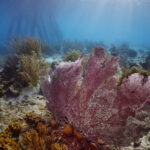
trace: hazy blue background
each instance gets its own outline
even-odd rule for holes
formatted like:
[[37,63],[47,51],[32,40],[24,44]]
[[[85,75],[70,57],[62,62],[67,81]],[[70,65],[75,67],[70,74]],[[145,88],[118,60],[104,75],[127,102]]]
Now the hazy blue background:
[[113,44],[118,44],[126,42],[130,44],[133,47],[144,47],[150,48],[150,0],[0,0],[0,46],[3,46],[6,40],[9,40],[12,35],[19,35],[40,37],[49,42],[60,42],[67,39],[72,40],[90,40],[95,41],[99,40],[104,42],[106,45]]

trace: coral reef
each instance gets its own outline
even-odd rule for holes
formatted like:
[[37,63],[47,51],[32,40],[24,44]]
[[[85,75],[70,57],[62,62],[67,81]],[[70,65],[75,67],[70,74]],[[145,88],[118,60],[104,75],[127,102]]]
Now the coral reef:
[[6,94],[9,96],[10,95],[14,96],[18,96],[20,93],[21,83],[20,85],[18,73],[19,69],[19,59],[15,54],[14,56],[10,56],[6,57],[6,59],[2,67],[2,71],[0,73],[0,96],[2,96]]
[[74,40],[75,41],[71,40],[64,40],[62,44],[62,49],[64,52],[68,52],[70,50],[77,49],[75,50],[86,51],[88,53],[90,53],[92,49],[97,47],[100,46],[106,47],[106,45],[101,41],[86,41],[88,40],[84,41],[80,41]]
[[36,150],[44,150],[45,148],[45,144],[44,139],[40,138],[40,136],[39,136],[37,131],[33,129],[31,129],[25,133],[24,136],[25,144],[27,145],[27,149]]
[[18,135],[20,133],[21,129],[21,125],[19,123],[15,122],[16,123],[12,122],[9,124],[9,128],[13,134],[14,135]]
[[[83,126],[89,122],[89,120],[84,121],[86,117],[88,119],[92,117],[85,116],[86,114],[87,116],[86,111],[89,105],[88,101],[92,95],[95,89],[101,84],[108,79],[116,72],[118,64],[117,65],[118,58],[113,57],[111,58],[106,62],[106,58],[105,53],[103,48],[96,48],[94,56],[91,54],[88,60],[87,64],[87,68],[83,82],[77,93],[74,92],[77,84],[81,77],[82,73],[82,69],[81,65],[82,59],[78,59],[75,63],[61,63],[56,69],[52,78],[51,84],[47,84],[47,81],[43,81],[41,85],[44,94],[47,98],[49,101],[48,107],[52,112],[57,121],[59,121],[66,118],[71,120],[69,120],[69,122],[80,131],[86,132],[89,138],[92,134],[92,136],[96,136],[98,132],[96,128],[95,129],[94,133],[87,133],[92,131],[88,130],[87,131],[87,127]],[[95,110],[93,114],[97,113],[95,112],[98,108],[97,107],[93,109]],[[80,106],[76,106],[75,104],[79,104],[80,102]],[[71,110],[74,114],[75,113],[72,117]],[[76,123],[72,119],[77,120]],[[71,107],[74,105],[74,108]],[[77,109],[79,110],[74,110]],[[92,118],[95,119],[97,118]]]
[[117,56],[121,56],[119,57],[126,56],[132,58],[138,57],[137,56],[137,52],[134,50],[130,48],[128,44],[125,43],[121,45],[117,47],[118,46],[112,45],[109,50],[110,51],[112,55]]
[[19,68],[19,60],[17,55],[13,55],[11,56],[7,56],[5,61],[3,65],[2,66],[3,70],[2,71],[2,77],[4,78],[5,76],[5,80],[10,80],[8,79],[12,78],[12,75],[14,78],[17,73]]
[[31,56],[27,55],[21,55],[20,58],[20,69],[21,67],[19,74],[21,76],[21,80],[22,84],[24,84],[30,87],[34,87],[38,85],[40,77],[40,66],[39,62],[36,58],[36,56],[32,55]]
[[[30,94],[29,92],[25,91],[26,95],[23,95],[17,98],[11,99],[13,98],[9,99],[0,98],[0,132],[1,132],[7,128],[10,123],[18,120],[22,120],[24,118],[28,124],[30,124],[32,127],[35,123],[37,126],[38,122],[45,122],[44,120],[45,120],[49,121],[52,119],[52,115],[46,108],[46,101],[44,97],[40,95],[34,94],[36,93]],[[40,119],[43,118],[45,119],[43,120]],[[36,113],[37,115],[34,114]]]
[[81,51],[79,50],[74,50],[76,49],[68,51],[66,55],[64,56],[63,61],[70,61],[74,62],[75,61],[80,57],[81,53]]
[[71,136],[73,133],[73,128],[70,126],[72,125],[66,124],[64,128],[64,132],[63,130],[64,135],[69,136]]
[[[3,149],[22,150],[32,149],[33,150],[47,150],[51,149],[58,150],[81,150],[79,149],[88,150],[114,150],[118,149],[123,150],[126,148],[122,147],[117,147],[112,145],[108,145],[107,141],[101,139],[97,139],[96,143],[90,141],[85,138],[84,133],[82,133],[71,125],[67,123],[62,126],[54,120],[49,111],[47,111],[44,97],[36,94],[31,95],[27,94],[28,96],[21,101],[20,99],[17,101],[11,100],[7,100],[0,99],[0,127],[1,131],[0,136],[0,148]],[[141,111],[143,112],[137,111],[134,118],[128,121],[128,123],[134,123],[135,126],[132,126],[131,130],[137,126],[137,127],[141,129],[145,126],[145,133],[149,129],[150,119],[150,111]],[[82,87],[82,83],[77,83],[80,85],[77,91]],[[143,149],[148,147],[148,144],[142,146]],[[131,148],[135,149],[135,146],[131,146]],[[110,140],[115,139],[117,135]],[[148,106],[146,110],[150,110]],[[108,129],[108,133],[112,134]],[[126,138],[122,139],[126,141]],[[137,143],[133,144],[137,146]],[[149,124],[148,121],[148,116],[149,118]],[[107,83],[105,80],[105,84]],[[120,133],[118,135],[120,135],[121,131]]]
[[[80,56],[82,54],[80,50],[71,50],[67,52],[65,56],[64,54],[63,61],[67,62],[68,61],[70,61],[75,62]],[[88,58],[85,56],[84,55],[82,62],[83,72],[85,72]]]
[[0,133],[0,149],[9,150],[9,149],[14,150],[19,150],[19,146],[17,142],[18,142],[18,138],[17,138],[19,134],[21,131],[21,127],[20,123],[16,122],[12,122],[6,130]]
[[[62,63],[58,65],[52,75],[51,81],[48,81],[45,77],[41,82],[41,86],[43,93],[46,97],[48,101],[47,106],[49,110],[51,110],[57,122],[64,124],[64,122],[67,122],[73,126],[77,130],[82,132],[84,137],[85,137],[92,141],[96,141],[100,138],[109,144],[122,145],[127,145],[131,142],[143,136],[150,127],[149,124],[149,120],[142,123],[142,119],[149,119],[149,112],[150,104],[149,106],[150,89],[149,85],[150,80],[150,76],[144,71],[139,70],[134,68],[130,72],[126,73],[126,77],[121,80],[120,86],[116,86],[119,80],[115,75],[118,70],[118,57],[107,57],[106,53],[102,47],[95,48],[94,54],[91,54],[89,58],[88,57],[86,71],[84,76],[82,80],[82,69],[81,65],[82,59],[82,55],[78,60],[74,62],[70,62]],[[144,118],[138,116],[144,112],[146,114]]]
[[140,147],[144,149],[144,148],[149,149],[150,147],[150,131],[149,133],[141,138],[140,138],[139,142],[140,140]]
[[121,70],[122,68],[122,74],[118,83],[118,85],[121,85],[124,78],[128,78],[131,74],[135,73],[139,73],[139,74],[144,76],[144,78],[146,78],[150,75],[150,71],[149,70],[145,70],[141,68],[135,67],[137,66],[132,67],[129,69],[124,69],[126,68],[122,66]]
[[[144,53],[146,52],[142,52],[141,56],[142,54],[142,57],[144,57],[144,61],[139,63],[141,64],[139,65],[143,66],[141,67],[145,69],[150,70],[150,61],[149,63],[150,57],[150,52],[148,51],[149,52]],[[145,54],[146,55],[144,55],[144,54]]]
[[51,145],[51,150],[68,150],[68,147],[67,146],[63,144],[64,145],[57,144],[59,143],[55,143]]
[[106,46],[102,41],[96,42],[98,41],[85,41],[84,44],[85,48],[88,53],[91,53],[91,50],[99,46],[107,47]]
[[50,124],[52,128],[56,128],[57,126],[57,124],[55,120],[51,120],[50,123]]
[[138,56],[138,52],[135,50],[131,48],[130,48],[128,44],[125,43],[119,46],[113,45],[109,48],[109,50],[112,56],[119,56],[120,58],[120,62],[121,66],[123,66],[128,69],[132,67],[133,66],[139,66],[139,64],[137,62]]
[[[61,111],[64,110],[66,106],[68,101],[75,95],[74,91],[78,80],[82,74],[82,68],[81,64],[82,60],[82,57],[75,62],[65,62],[67,63],[62,62],[55,70],[57,70],[53,73],[56,75],[52,80],[52,84],[48,84],[47,78],[43,77],[45,78],[41,79],[41,88],[43,89],[43,93],[48,99],[48,96],[50,101],[49,100],[50,105],[48,107],[52,112],[54,115],[55,116],[59,116],[56,121],[60,120],[65,118],[65,113]],[[63,77],[63,82],[59,83],[61,82],[57,79],[62,79]],[[64,86],[66,82],[67,83],[69,84],[66,86]],[[58,91],[59,88],[60,93],[56,92]],[[64,98],[65,100],[67,102],[64,102]],[[71,75],[74,74],[74,76]],[[49,98],[51,97],[53,97],[53,98]],[[51,109],[54,108],[56,109]]]
[[6,59],[6,61],[3,66],[2,70],[0,73],[0,95],[1,97],[5,95],[8,96],[18,96],[23,88],[26,87],[34,87],[38,85],[41,71],[43,69],[48,69],[49,65],[48,64],[43,57],[42,54],[45,48],[45,43],[42,41],[32,38],[27,37],[29,38],[24,38],[18,39],[20,38],[15,38],[10,42],[10,46],[9,49],[13,49],[14,55],[10,56]]
[[14,141],[12,139],[0,137],[0,149],[5,150],[19,150],[18,144]]
[[125,147],[120,147],[120,150],[149,150],[150,148],[150,141],[149,140],[150,136],[150,132],[148,132],[148,134],[143,136],[143,137],[138,140],[131,143],[131,146]]
[[[30,120],[32,118],[32,125],[25,119],[20,122],[12,122],[9,126],[4,132],[0,133],[0,148],[3,149],[7,149],[8,148],[12,150],[82,150],[80,149],[87,150],[101,150],[99,149],[105,150],[105,148],[106,144],[100,144],[92,143],[83,138],[83,136],[67,123],[64,127],[64,130],[62,126],[58,126],[54,128],[49,123],[49,121],[45,120],[43,121],[45,122],[38,122],[37,124],[37,117],[33,117],[37,115],[39,120],[43,120],[42,115],[41,117],[36,114],[32,113],[33,119],[31,116],[31,114],[25,117],[29,116]],[[111,150],[111,148],[107,148],[107,150]],[[17,135],[16,133],[17,130]]]
[[39,39],[37,39],[30,37],[21,38],[17,37],[15,37],[12,39],[13,40],[9,42],[9,49],[13,51],[18,55],[32,55],[33,53],[37,55],[35,56],[39,59],[43,58],[42,57],[42,52],[45,51],[46,47],[45,43],[43,43],[45,42]]
[[45,123],[45,120],[43,119],[42,118],[40,115],[33,113],[30,112],[26,114],[25,119],[27,123],[31,126],[33,126],[33,127],[38,125],[40,123]]

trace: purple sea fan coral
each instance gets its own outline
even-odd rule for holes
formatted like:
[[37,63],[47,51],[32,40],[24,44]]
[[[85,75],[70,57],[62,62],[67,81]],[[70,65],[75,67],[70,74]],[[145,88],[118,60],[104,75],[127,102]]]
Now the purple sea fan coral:
[[135,73],[124,79],[122,83],[118,88],[117,86],[117,97],[115,101],[114,100],[113,108],[117,110],[117,112],[112,121],[112,123],[114,119],[116,122],[112,124],[112,135],[115,135],[115,140],[117,144],[127,145],[133,141],[134,141],[141,137],[145,134],[150,130],[150,76],[146,77],[137,73]]
[[79,130],[83,132],[85,136],[92,140],[93,140],[98,137],[102,134],[100,131],[102,121],[105,120],[105,121],[112,115],[109,111],[109,109],[111,109],[114,99],[115,101],[116,95],[116,79],[112,76],[116,73],[118,66],[118,62],[119,58],[117,57],[112,57],[107,60],[106,61],[106,57],[104,49],[100,47],[99,47],[94,50],[94,55],[91,54],[88,60],[87,65],[86,71],[81,87],[71,101],[73,103],[71,104],[72,108],[70,112],[66,113],[67,118],[71,124]]
[[[105,52],[103,47],[99,47],[94,50],[94,54],[91,54],[88,60],[85,75],[79,89],[75,93],[76,86],[78,82],[81,78],[82,72],[81,62],[81,58],[75,62],[61,63],[56,69],[52,77],[52,81],[48,86],[48,88],[43,88],[43,90],[49,102],[47,105],[54,115],[55,119],[58,121],[67,118],[68,122],[72,124],[76,128],[81,131],[82,131],[85,136],[92,140],[100,136],[100,122],[105,121],[111,116],[111,108],[115,99],[116,95],[116,80],[113,76],[116,72],[118,67],[118,63],[119,57],[112,57],[108,58]],[[109,111],[110,108],[110,113]]]
[[82,66],[81,64],[82,60],[82,56],[75,62],[63,62],[58,65],[53,73],[51,73],[51,81],[49,82],[46,80],[45,80],[47,77],[47,75],[45,76],[46,78],[41,80],[41,88],[44,94],[48,101],[47,105],[48,109],[50,109],[54,116],[57,122],[61,121],[59,120],[64,120],[66,116],[65,114],[67,109],[67,107],[74,96],[75,94],[75,90],[77,83],[81,77],[82,73]]
[[[95,49],[93,54],[91,54],[87,62],[86,71],[82,80],[82,56],[77,61],[64,63],[64,62],[57,66],[56,70],[52,73],[52,77],[50,82],[42,80],[41,86],[42,90],[48,101],[47,105],[48,107],[54,115],[56,121],[61,123],[65,120],[78,130],[82,132],[84,136],[90,140],[95,141],[100,138],[110,144],[128,145],[132,141],[145,134],[145,133],[150,127],[150,105],[146,105],[150,100],[150,76],[145,77],[136,73],[133,74],[123,80],[121,85],[117,86],[118,79],[114,76],[117,71],[118,67],[118,57],[107,57],[105,51],[101,46]],[[149,119],[149,123],[144,121]],[[80,86],[77,86],[79,83],[80,80]]]
[[118,89],[118,98],[121,100],[117,100],[122,104],[122,108],[124,106],[129,107],[131,106],[133,110],[142,109],[142,106],[144,106],[144,104],[150,100],[150,77],[149,75],[146,79],[145,77],[137,73],[135,73],[129,76],[129,77],[124,79],[122,84],[121,85]]

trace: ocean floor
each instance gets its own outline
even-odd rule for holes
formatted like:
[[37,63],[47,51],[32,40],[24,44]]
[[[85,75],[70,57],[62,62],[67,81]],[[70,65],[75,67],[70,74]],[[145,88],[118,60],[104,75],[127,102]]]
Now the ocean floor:
[[62,58],[63,54],[59,55],[61,54],[57,55],[49,56],[46,56],[46,62],[50,63],[55,62],[61,62],[62,60]]
[[21,92],[23,93],[17,98],[0,98],[0,132],[1,132],[6,129],[11,122],[14,122],[19,120],[23,120],[26,114],[31,113],[39,114],[40,116],[46,120],[50,120],[52,119],[52,115],[47,109],[46,104],[46,100],[43,96],[38,94],[39,89],[34,89],[30,91],[30,89],[25,89]]
[[[30,113],[39,115],[42,118],[48,122],[50,122],[51,119],[53,119],[53,117],[49,110],[47,110],[46,104],[46,100],[43,96],[39,94],[39,88],[34,88],[33,90],[27,89],[25,89],[23,90],[21,95],[17,98],[8,98],[6,99],[5,97],[0,99],[0,132],[4,131],[8,127],[11,122],[22,122],[23,125],[24,119],[28,113],[29,115]],[[131,146],[127,147],[111,148],[114,150],[149,150],[150,148],[150,131],[149,133],[141,138],[140,138],[138,142],[133,142],[132,141]]]
[[[32,89],[28,88],[23,89],[19,97],[15,98],[11,97],[6,97],[0,98],[0,133],[5,131],[10,125],[10,123],[15,122],[19,122],[23,124],[24,124],[26,116],[30,114],[34,114],[41,117],[44,120],[46,120],[46,122],[50,122],[53,118],[52,113],[47,109],[46,104],[46,98],[40,94],[40,89],[41,88],[37,87]],[[100,149],[103,150],[150,150],[150,132],[146,132],[146,134],[137,141],[133,141],[130,146],[126,147],[118,147],[114,146],[104,149]],[[150,111],[146,112],[142,111],[144,112],[138,113],[137,111],[136,118],[131,118],[131,122],[138,126],[140,126],[145,129],[149,129],[150,115]],[[63,61],[62,60],[62,55],[55,55],[51,57],[46,57],[46,61],[50,63],[55,62],[53,61],[59,62]],[[61,127],[58,131],[54,131],[54,134],[58,132],[59,132],[60,136],[56,135],[60,140],[61,136],[63,127]],[[142,60],[142,58],[139,58],[139,60],[134,60],[137,62]],[[26,148],[22,148],[21,150],[26,150]],[[65,149],[68,150],[72,150],[70,149]],[[129,123],[130,125],[130,121],[129,119]],[[145,117],[140,117],[143,116]],[[94,149],[97,150],[99,149]]]

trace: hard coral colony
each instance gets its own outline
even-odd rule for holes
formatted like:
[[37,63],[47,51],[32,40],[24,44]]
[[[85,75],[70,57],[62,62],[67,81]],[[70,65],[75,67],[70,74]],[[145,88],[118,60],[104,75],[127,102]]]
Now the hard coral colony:
[[[41,87],[45,96],[48,100],[47,106],[52,112],[57,122],[62,123],[67,122],[73,126],[77,130],[82,132],[85,137],[89,140],[97,142],[99,138],[105,141],[109,144],[126,145],[144,134],[134,122],[138,113],[147,109],[150,108],[150,106],[146,105],[150,100],[150,76],[145,77],[137,73],[134,73],[123,79],[121,85],[118,86],[119,79],[115,76],[118,70],[118,65],[119,57],[113,57],[107,58],[103,47],[97,47],[88,59],[87,64],[86,71],[82,80],[82,56],[74,62],[64,62],[60,63],[52,74],[51,82],[47,81],[44,77],[41,81]],[[82,83],[76,92],[76,87],[79,83],[80,82]]]

